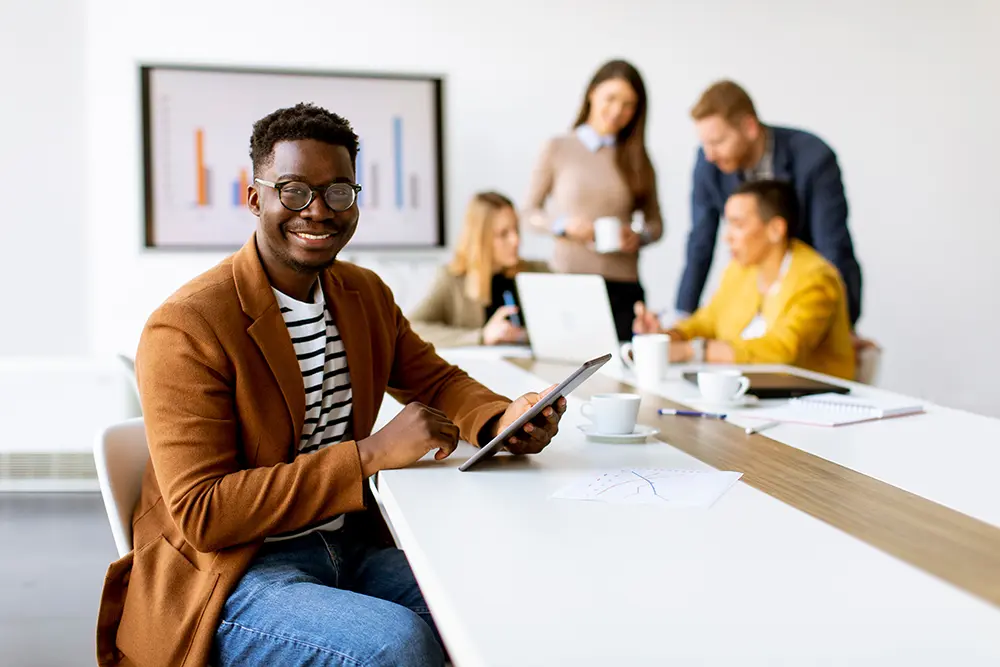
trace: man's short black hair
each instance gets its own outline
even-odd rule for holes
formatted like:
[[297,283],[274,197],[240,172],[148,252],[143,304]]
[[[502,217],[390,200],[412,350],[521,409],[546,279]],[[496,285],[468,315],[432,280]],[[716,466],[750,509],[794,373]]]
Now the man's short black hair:
[[311,139],[346,147],[350,156],[352,167],[356,167],[356,158],[358,150],[358,137],[346,119],[323,108],[307,103],[299,103],[292,107],[277,110],[254,123],[250,144],[250,155],[255,176],[259,176],[272,159],[275,144],[279,142]]
[[733,195],[746,194],[753,195],[757,203],[761,219],[766,222],[776,217],[783,217],[787,224],[787,235],[789,239],[796,237],[799,229],[800,217],[797,196],[793,187],[788,181],[774,180],[747,181],[741,185],[732,193]]

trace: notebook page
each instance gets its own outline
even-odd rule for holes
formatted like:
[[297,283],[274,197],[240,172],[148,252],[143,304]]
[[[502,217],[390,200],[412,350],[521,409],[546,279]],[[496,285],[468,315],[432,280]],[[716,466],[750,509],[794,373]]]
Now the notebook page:
[[806,404],[820,406],[831,412],[852,413],[859,417],[863,415],[867,418],[881,418],[919,412],[924,411],[922,406],[909,400],[905,401],[883,398],[859,397],[830,393],[803,397],[794,400],[798,404]]
[[923,411],[922,406],[873,399],[852,397],[836,394],[820,394],[818,395],[793,399],[782,405],[741,412],[741,416],[771,421],[796,423],[831,427],[857,423]]
[[867,421],[875,418],[864,412],[859,413],[854,411],[846,412],[830,408],[819,404],[812,405],[790,401],[782,405],[757,409],[740,413],[740,417],[749,417],[766,421],[772,421],[831,427]]

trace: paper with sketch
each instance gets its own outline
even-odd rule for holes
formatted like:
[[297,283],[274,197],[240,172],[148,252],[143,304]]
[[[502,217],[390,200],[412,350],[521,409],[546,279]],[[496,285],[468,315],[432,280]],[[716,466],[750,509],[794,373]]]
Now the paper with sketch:
[[713,504],[740,479],[743,473],[723,471],[645,468],[647,469],[621,469],[590,475],[554,493],[552,497],[560,499],[597,501],[612,504],[652,504],[667,507],[684,507],[707,508]]

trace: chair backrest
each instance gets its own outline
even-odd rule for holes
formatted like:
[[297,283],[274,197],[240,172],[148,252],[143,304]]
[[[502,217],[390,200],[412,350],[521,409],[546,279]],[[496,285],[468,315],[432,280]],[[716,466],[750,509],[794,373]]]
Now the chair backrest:
[[865,384],[874,385],[877,380],[881,363],[882,349],[876,345],[869,345],[859,350],[856,355],[856,364],[855,381]]
[[98,437],[94,447],[95,465],[102,495],[117,549],[120,557],[132,550],[132,516],[140,494],[143,475],[149,458],[149,453],[145,435],[143,418],[135,418],[108,426]]
[[130,388],[129,409],[129,416],[135,417],[142,416],[141,401],[137,381],[135,369],[135,364],[133,358],[124,354],[117,354],[116,356],[123,374]]

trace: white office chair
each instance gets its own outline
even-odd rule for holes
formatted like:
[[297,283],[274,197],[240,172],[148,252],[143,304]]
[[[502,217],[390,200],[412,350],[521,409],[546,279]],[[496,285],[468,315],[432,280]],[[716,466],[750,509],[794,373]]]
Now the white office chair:
[[132,548],[132,516],[140,495],[142,479],[149,456],[143,418],[134,418],[108,426],[97,438],[94,448],[94,459],[101,492],[119,556],[124,557]]
[[882,348],[872,341],[872,344],[863,347],[856,352],[856,364],[855,381],[863,384],[872,385],[876,383],[879,373],[881,362],[882,352]]
[[132,550],[132,516],[140,495],[143,476],[149,457],[149,452],[144,429],[144,420],[140,417],[113,424],[105,429],[97,438],[94,448],[94,456],[100,487],[119,557],[123,557]]
[[135,363],[132,357],[122,354],[117,354],[116,357],[123,375],[130,389],[128,411],[128,416],[135,417],[142,416],[141,402],[135,370]]

